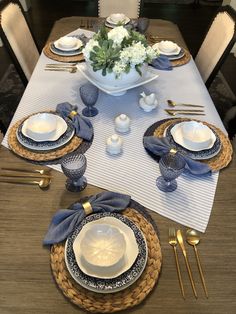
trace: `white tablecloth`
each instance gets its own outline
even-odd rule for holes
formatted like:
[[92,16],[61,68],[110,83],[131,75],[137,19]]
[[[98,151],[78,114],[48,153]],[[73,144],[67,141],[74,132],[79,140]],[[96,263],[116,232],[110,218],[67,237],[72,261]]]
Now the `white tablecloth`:
[[[158,190],[155,184],[156,179],[160,174],[158,165],[145,151],[142,144],[143,134],[150,125],[157,121],[168,117],[162,108],[167,108],[166,99],[172,99],[179,102],[200,104],[205,106],[206,116],[196,116],[196,118],[208,121],[225,131],[222,123],[196,67],[192,59],[188,64],[175,68],[171,71],[159,71],[159,78],[147,85],[130,90],[124,96],[114,97],[101,92],[96,106],[99,111],[98,116],[91,118],[94,128],[94,137],[93,144],[86,153],[88,166],[85,175],[89,184],[95,185],[106,189],[128,194],[134,199],[146,207],[162,215],[189,227],[205,232],[212,208],[218,177],[218,172],[209,177],[201,178],[182,174],[178,179],[178,189],[171,193],[165,193]],[[55,109],[57,104],[66,101],[78,106],[80,113],[84,106],[79,95],[79,87],[86,81],[80,73],[54,72],[44,71],[44,66],[52,61],[42,54],[12,121],[12,124],[23,117],[32,113],[44,110]],[[105,142],[108,137],[115,133],[114,126],[114,118],[121,113],[126,113],[132,121],[130,134],[122,135],[124,142],[124,150],[122,155],[114,157],[107,154],[105,150]],[[159,102],[158,109],[146,114],[138,105],[139,95],[143,90],[148,93],[156,92]],[[7,133],[2,144],[7,147]],[[61,172],[60,165],[51,167]]]

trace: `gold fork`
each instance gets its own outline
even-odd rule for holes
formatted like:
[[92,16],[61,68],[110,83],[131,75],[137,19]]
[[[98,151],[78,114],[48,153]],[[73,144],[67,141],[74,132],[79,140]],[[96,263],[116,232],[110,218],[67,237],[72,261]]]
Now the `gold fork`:
[[185,294],[183,285],[182,278],[180,270],[179,262],[178,259],[177,250],[176,245],[177,247],[177,241],[175,228],[171,227],[169,229],[169,243],[173,248],[175,257],[177,272],[180,286],[183,298],[185,299]]

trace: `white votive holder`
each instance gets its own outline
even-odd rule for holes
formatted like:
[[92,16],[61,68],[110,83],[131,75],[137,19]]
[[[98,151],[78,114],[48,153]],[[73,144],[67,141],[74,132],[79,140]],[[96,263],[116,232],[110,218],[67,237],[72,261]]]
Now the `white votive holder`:
[[116,155],[121,153],[123,148],[123,141],[120,136],[116,135],[118,134],[114,134],[108,138],[106,142],[106,150],[108,153],[112,155]]
[[131,121],[129,117],[125,114],[121,114],[115,118],[115,130],[118,132],[122,133],[126,133],[130,131],[130,127]]

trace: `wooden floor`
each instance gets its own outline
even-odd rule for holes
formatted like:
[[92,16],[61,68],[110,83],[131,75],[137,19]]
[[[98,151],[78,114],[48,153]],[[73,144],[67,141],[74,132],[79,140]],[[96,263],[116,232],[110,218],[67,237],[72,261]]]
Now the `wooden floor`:
[[[217,6],[197,5],[192,4],[188,5],[167,4],[145,3],[143,8],[142,15],[151,18],[157,18],[170,20],[178,25],[188,46],[193,57],[195,56],[204,37],[208,25],[215,14],[218,8]],[[74,0],[31,0],[31,7],[27,13],[27,17],[31,25],[40,49],[42,49],[46,41],[50,31],[55,21],[63,17],[76,15],[87,16],[97,16],[97,1],[93,0],[88,1]],[[228,60],[227,65],[223,71],[225,77],[234,93],[236,94],[236,81],[234,78],[234,73],[236,73],[236,58],[231,58]],[[10,62],[9,58],[5,52],[4,48],[0,48],[0,79],[4,74]]]

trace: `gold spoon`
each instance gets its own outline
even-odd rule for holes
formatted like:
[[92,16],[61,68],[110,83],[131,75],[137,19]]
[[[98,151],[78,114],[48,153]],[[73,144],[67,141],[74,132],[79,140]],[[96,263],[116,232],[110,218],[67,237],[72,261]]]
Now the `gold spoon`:
[[65,68],[67,67],[58,68],[54,67],[56,68],[46,68],[43,70],[48,71],[65,71],[71,73],[76,73],[77,71],[77,67],[69,67]]
[[204,277],[201,265],[200,260],[197,249],[196,245],[200,242],[200,237],[198,233],[194,230],[188,229],[186,232],[186,239],[188,243],[189,244],[193,246],[194,248],[195,253],[199,270],[201,278],[205,293],[205,294],[208,299],[208,293]]
[[46,188],[50,185],[51,181],[52,180],[47,178],[43,178],[40,180],[25,180],[22,178],[7,178],[5,179],[0,179],[0,182],[22,184],[37,185],[42,189]]
[[181,115],[205,115],[204,113],[200,113],[204,111],[199,110],[201,111],[186,111],[188,110],[184,111],[185,110],[181,111],[174,111],[166,109],[165,108],[166,113],[167,113],[172,116]]
[[167,100],[168,105],[172,107],[181,106],[196,107],[202,107],[202,108],[205,106],[199,105],[190,104],[184,103],[178,103],[178,104],[171,100]]
[[48,175],[48,177],[51,173],[51,170],[49,169],[34,169],[28,170],[30,169],[13,168],[8,168],[5,167],[1,168],[2,170],[13,171],[21,172],[32,173],[40,173],[42,175]]

